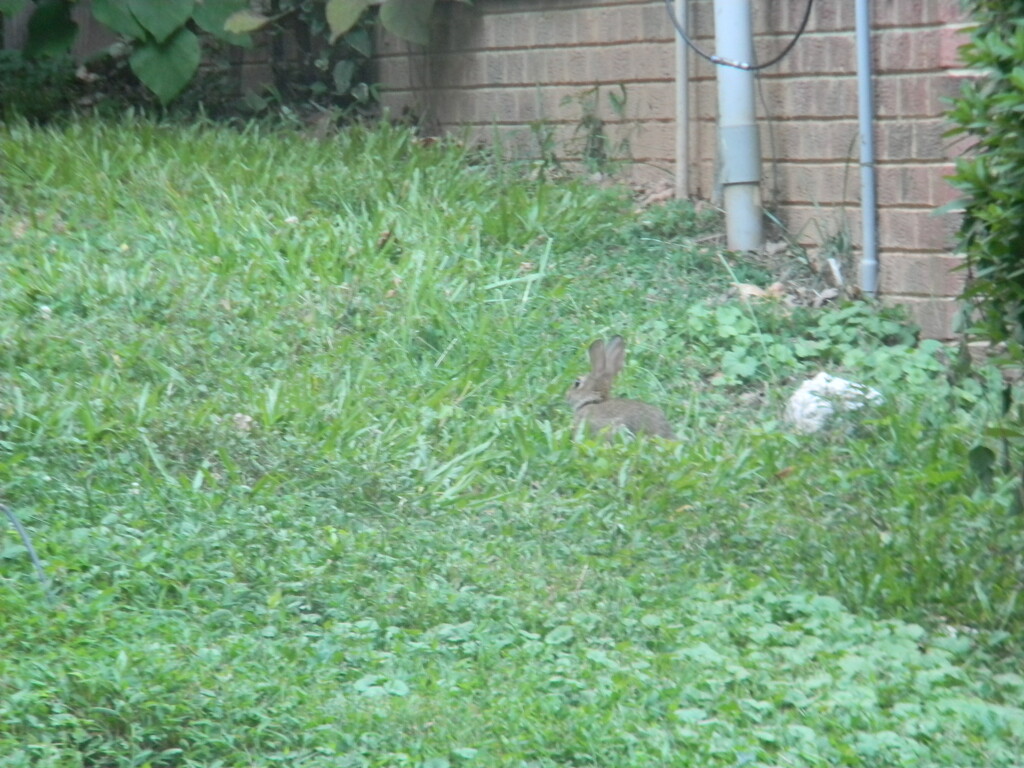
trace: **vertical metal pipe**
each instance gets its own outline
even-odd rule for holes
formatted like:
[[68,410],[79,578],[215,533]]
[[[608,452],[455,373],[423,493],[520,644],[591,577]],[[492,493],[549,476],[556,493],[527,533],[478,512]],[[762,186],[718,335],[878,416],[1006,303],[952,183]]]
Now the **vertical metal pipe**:
[[[752,71],[719,64],[717,71],[719,118],[719,154],[723,188],[723,201],[725,209],[727,248],[740,251],[759,250],[763,244],[763,227],[760,186],[761,176],[759,137],[756,116],[754,75]],[[754,62],[750,0],[714,0],[716,52],[721,58],[732,61],[750,63]]]
[[874,135],[873,130],[873,88],[870,16],[869,0],[856,0],[855,18],[856,24],[857,77],[858,89],[858,116],[860,139],[861,201],[862,229],[862,255],[860,273],[860,286],[863,293],[873,297],[878,294],[878,275],[879,269]]
[[[676,100],[675,171],[675,195],[677,199],[685,199],[689,197],[690,190],[689,175],[689,73],[688,47],[678,32],[675,37],[676,76],[675,93]],[[688,19],[688,0],[674,0],[674,10],[676,18],[683,31],[689,34]]]

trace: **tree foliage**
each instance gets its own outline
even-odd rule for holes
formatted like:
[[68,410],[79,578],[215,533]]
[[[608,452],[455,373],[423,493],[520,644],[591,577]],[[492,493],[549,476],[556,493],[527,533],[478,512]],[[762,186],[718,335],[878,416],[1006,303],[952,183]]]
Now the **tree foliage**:
[[[975,143],[957,162],[952,182],[962,192],[964,213],[959,235],[970,276],[962,296],[974,309],[972,332],[987,341],[1001,343],[1006,349],[1001,361],[1011,369],[1024,362],[1024,130],[1024,0],[970,0],[969,5],[976,24],[960,53],[965,63],[979,75],[964,85],[949,114],[956,127],[950,133],[970,138]],[[1008,383],[1003,388],[1001,423],[985,432],[986,437],[1001,442],[1004,470],[1014,467],[1019,478],[1010,509],[1017,513],[1024,511],[1024,462],[1019,461],[1019,450],[1024,441],[1024,413],[1017,390]],[[971,451],[971,464],[982,478],[990,474],[996,462],[996,453],[981,443]]]
[[964,215],[959,235],[971,274],[964,295],[978,309],[978,332],[989,340],[1005,342],[1018,357],[1024,343],[1024,130],[1024,0],[972,0],[969,4],[976,23],[968,43],[960,50],[964,62],[980,76],[965,84],[949,115],[955,126],[952,133],[974,139],[973,147],[957,161],[953,183],[963,194]]
[[[285,21],[302,28],[302,37],[315,42],[299,54],[315,59],[315,67],[305,67],[307,77],[311,68],[321,70],[334,93],[366,99],[367,86],[353,78],[360,65],[371,55],[371,37],[364,27],[374,19],[392,34],[418,44],[427,44],[434,0],[274,0],[268,8],[251,8],[249,0],[92,0],[91,13],[96,20],[130,43],[132,51],[129,61],[133,73],[164,105],[179,95],[195,76],[202,59],[202,34],[234,45],[251,46],[251,34]],[[31,11],[24,54],[29,60],[65,55],[73,44],[79,29],[71,14],[75,0],[37,0]],[[24,12],[30,5],[28,0],[0,0],[0,17]]]

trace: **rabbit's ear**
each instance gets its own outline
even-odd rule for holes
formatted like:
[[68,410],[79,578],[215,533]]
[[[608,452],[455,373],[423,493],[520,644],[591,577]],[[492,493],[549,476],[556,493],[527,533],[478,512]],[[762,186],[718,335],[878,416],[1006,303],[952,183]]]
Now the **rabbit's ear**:
[[625,347],[623,338],[619,334],[610,339],[604,349],[605,363],[605,370],[607,374],[615,376],[622,370],[624,363]]
[[604,370],[606,353],[605,352],[605,345],[604,340],[598,339],[591,344],[588,351],[592,373],[601,374]]

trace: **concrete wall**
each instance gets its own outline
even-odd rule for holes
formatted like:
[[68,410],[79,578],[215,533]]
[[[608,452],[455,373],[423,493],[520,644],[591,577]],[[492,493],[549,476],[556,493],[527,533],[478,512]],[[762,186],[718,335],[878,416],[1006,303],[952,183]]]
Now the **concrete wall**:
[[[472,137],[499,141],[521,154],[537,155],[543,147],[566,159],[579,158],[587,135],[584,116],[600,117],[610,147],[628,146],[632,177],[645,181],[671,180],[675,165],[674,36],[662,0],[476,0],[474,4],[440,3],[434,44],[424,51],[385,36],[378,59],[384,102],[393,112],[409,110],[437,129],[469,132]],[[950,336],[961,277],[949,270],[959,262],[952,253],[955,216],[936,217],[933,210],[954,196],[944,179],[959,148],[944,137],[943,99],[957,94],[962,73],[956,69],[962,17],[958,0],[873,0],[872,5],[876,100],[881,290],[886,300],[906,304],[930,337]],[[766,204],[804,245],[826,251],[849,237],[855,261],[859,257],[860,223],[853,0],[817,2],[806,32],[788,57],[759,76],[759,110]],[[713,66],[691,54],[690,196],[716,200],[716,96]],[[755,47],[762,61],[773,57],[797,31],[807,0],[763,0],[754,3]],[[690,0],[690,29],[703,48],[713,52],[713,0]],[[625,104],[617,109],[609,97],[624,88]]]

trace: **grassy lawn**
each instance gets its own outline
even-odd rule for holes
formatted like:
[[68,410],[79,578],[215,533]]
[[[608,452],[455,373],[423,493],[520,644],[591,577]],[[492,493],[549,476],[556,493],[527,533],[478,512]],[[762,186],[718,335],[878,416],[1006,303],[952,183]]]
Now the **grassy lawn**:
[[[0,767],[201,766],[619,767],[660,766],[1024,766],[1024,681],[1021,649],[1024,521],[1007,512],[1010,480],[979,481],[967,456],[1000,407],[992,371],[951,377],[941,345],[919,341],[896,316],[859,303],[812,309],[730,299],[731,282],[771,284],[777,270],[718,251],[715,217],[678,203],[639,211],[624,190],[533,178],[523,167],[454,145],[421,145],[405,129],[352,129],[324,142],[284,130],[77,122],[49,130],[0,125],[0,498],[25,522],[50,580],[51,605],[13,526],[0,522]],[[619,392],[662,405],[681,441],[573,442],[564,391],[585,368],[588,342],[616,332],[630,343]],[[795,435],[780,419],[785,399],[799,381],[822,368],[879,388],[886,403],[819,435]]]

